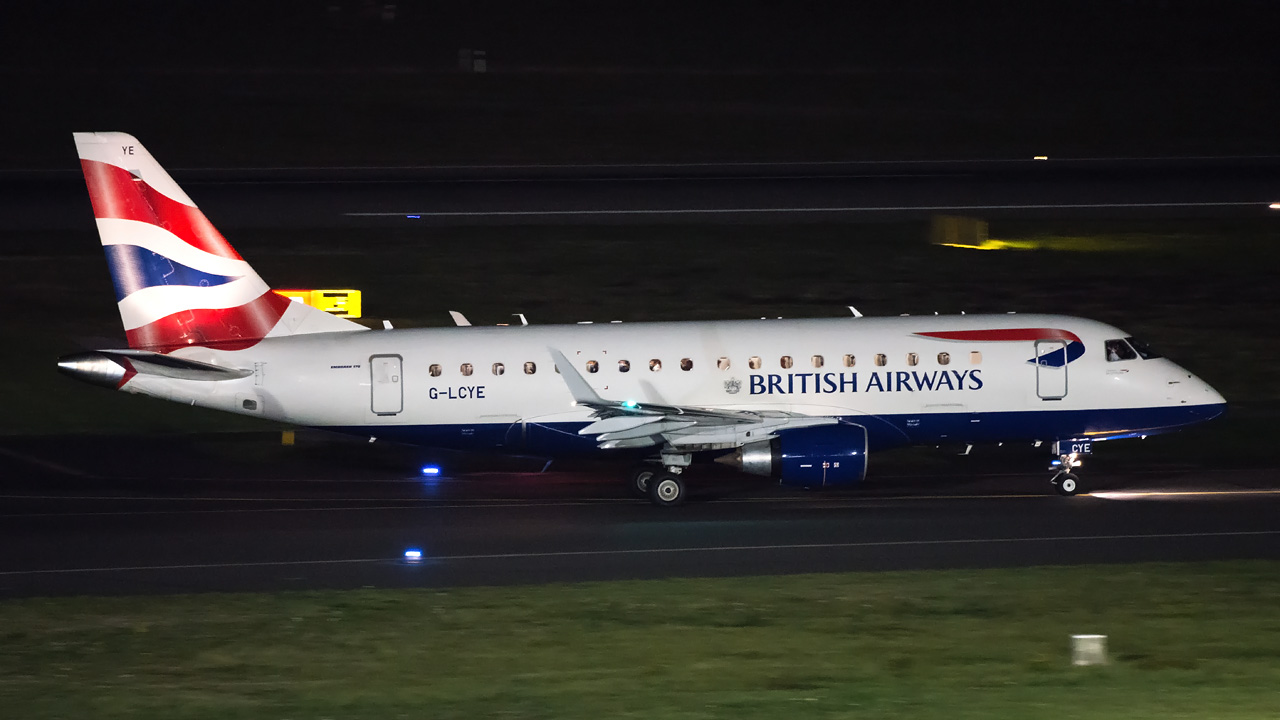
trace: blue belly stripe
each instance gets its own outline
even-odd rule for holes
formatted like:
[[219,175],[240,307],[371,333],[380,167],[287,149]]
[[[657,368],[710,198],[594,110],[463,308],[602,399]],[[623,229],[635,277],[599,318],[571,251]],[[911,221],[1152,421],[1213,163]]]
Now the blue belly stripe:
[[[946,443],[985,443],[1042,440],[1048,442],[1061,439],[1116,439],[1173,432],[1217,417],[1226,412],[1226,404],[1118,409],[962,413],[867,415],[841,417],[840,421],[866,426],[870,453],[904,446]],[[324,429],[443,449],[481,451],[549,456],[606,455],[620,451],[599,451],[594,438],[575,434],[587,422],[555,423],[528,423],[420,425],[330,426]]]

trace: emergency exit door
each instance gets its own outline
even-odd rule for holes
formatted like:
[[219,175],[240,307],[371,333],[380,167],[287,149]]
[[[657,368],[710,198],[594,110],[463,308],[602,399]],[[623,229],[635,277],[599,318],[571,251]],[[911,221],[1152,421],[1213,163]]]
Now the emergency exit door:
[[1067,393],[1068,388],[1067,373],[1067,342],[1062,340],[1041,340],[1035,342],[1036,356],[1036,372],[1037,394],[1042,400],[1061,400]]
[[383,355],[370,357],[371,385],[371,408],[376,415],[392,415],[400,413],[403,407],[402,357],[397,355]]

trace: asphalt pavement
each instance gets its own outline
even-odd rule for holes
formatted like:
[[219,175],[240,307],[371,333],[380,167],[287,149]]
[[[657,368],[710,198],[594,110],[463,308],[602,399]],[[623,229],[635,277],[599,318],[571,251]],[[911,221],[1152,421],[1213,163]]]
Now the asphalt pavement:
[[1106,475],[1097,494],[1066,499],[1052,494],[1045,477],[1009,467],[1004,471],[882,472],[860,489],[834,493],[796,491],[715,470],[693,469],[689,504],[665,510],[625,496],[612,468],[590,467],[547,472],[476,472],[453,477],[417,477],[393,464],[363,472],[337,467],[314,475],[305,465],[265,464],[248,474],[237,466],[204,463],[199,471],[104,477],[8,450],[8,474],[0,488],[0,596],[169,593],[379,587],[443,587],[654,578],[1154,561],[1174,562],[1237,558],[1280,558],[1280,487],[1274,470],[1159,469]]

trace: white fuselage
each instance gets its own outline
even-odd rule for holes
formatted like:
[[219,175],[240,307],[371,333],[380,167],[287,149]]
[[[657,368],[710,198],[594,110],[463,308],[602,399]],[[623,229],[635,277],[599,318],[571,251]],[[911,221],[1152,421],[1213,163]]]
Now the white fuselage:
[[[255,370],[244,379],[207,382],[137,375],[121,389],[301,425],[330,428],[445,447],[492,447],[550,454],[594,449],[594,443],[574,433],[591,421],[592,410],[576,406],[549,353],[559,349],[602,399],[673,406],[782,412],[805,416],[857,418],[868,427],[874,447],[921,443],[1129,436],[1169,430],[1221,414],[1224,401],[1210,386],[1166,359],[1108,361],[1103,343],[1126,337],[1125,332],[1095,321],[1062,315],[988,315],[453,328],[332,333],[266,339],[250,348],[232,352],[196,347],[175,351],[177,357]],[[1019,328],[1051,328],[1074,334],[1082,345],[1079,356],[1052,368],[1035,360],[1054,348],[1030,341],[938,339],[920,333],[977,332]]]

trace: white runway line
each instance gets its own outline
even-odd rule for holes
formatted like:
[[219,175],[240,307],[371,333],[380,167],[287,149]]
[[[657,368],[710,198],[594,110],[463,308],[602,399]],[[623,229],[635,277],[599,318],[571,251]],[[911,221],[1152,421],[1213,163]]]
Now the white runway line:
[[[643,501],[632,498],[612,497],[578,498],[557,501],[515,498],[479,498],[467,500],[435,500],[428,498],[306,498],[74,496],[39,495],[0,495],[0,500],[125,501],[170,502],[203,502],[252,503],[275,502],[302,505],[298,507],[189,509],[175,509],[23,513],[0,513],[0,518],[146,516],[169,515],[291,513],[306,512],[473,509],[539,508],[614,505],[644,505]],[[1045,493],[1004,493],[972,495],[948,495],[944,494],[813,498],[804,496],[718,498],[715,503],[796,505],[805,504],[811,509],[851,509],[873,503],[954,500],[1057,499],[1057,495]],[[1280,495],[1280,489],[1254,489],[1250,490],[1128,491],[1086,493],[1079,496],[1110,500],[1177,497]]]
[[[477,554],[433,555],[424,552],[423,567],[434,562],[645,555],[793,550],[848,549],[990,544],[1081,542],[1096,541],[1194,539],[1221,537],[1247,537],[1280,535],[1280,530],[1228,531],[1221,532],[1091,535],[1015,538],[969,538],[932,540],[870,541],[864,542],[710,546],[691,547]],[[234,568],[370,564],[399,564],[399,557],[248,562],[240,563],[203,563],[143,566],[98,567],[0,571],[0,577],[13,577],[39,575]]]
[[400,217],[415,216],[419,218],[442,217],[497,217],[594,216],[685,215],[827,213],[922,211],[1012,210],[1021,209],[1134,209],[1268,206],[1269,201],[1262,201],[1127,203],[956,205],[900,206],[839,206],[817,207],[730,208],[622,209],[491,211],[417,211],[395,212],[343,212],[344,217]]

